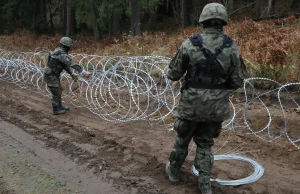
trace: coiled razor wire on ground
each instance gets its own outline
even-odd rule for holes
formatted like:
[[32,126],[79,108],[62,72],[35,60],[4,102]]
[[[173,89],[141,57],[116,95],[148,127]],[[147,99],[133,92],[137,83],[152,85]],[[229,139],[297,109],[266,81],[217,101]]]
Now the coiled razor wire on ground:
[[[61,79],[62,84],[69,87],[63,90],[63,98],[68,98],[73,105],[77,107],[84,107],[102,119],[111,122],[117,123],[141,120],[148,121],[152,128],[159,129],[172,129],[174,113],[179,101],[181,82],[174,83],[167,79],[165,72],[171,59],[159,56],[137,56],[133,57],[117,56],[101,56],[81,54],[73,54],[74,59],[81,65],[84,70],[92,73],[89,80],[79,76],[79,81],[74,82],[68,74],[62,72]],[[300,139],[292,138],[288,132],[287,127],[289,118],[285,113],[285,108],[282,103],[281,93],[285,92],[294,104],[295,107],[300,107],[299,105],[289,92],[288,88],[294,86],[300,86],[299,82],[282,85],[274,80],[263,78],[250,78],[245,80],[244,85],[244,93],[245,99],[244,108],[239,108],[235,103],[231,102],[233,114],[231,118],[223,123],[223,128],[231,127],[234,131],[239,127],[246,128],[250,132],[265,141],[274,142],[278,139],[288,139],[296,148],[300,149],[299,145]],[[35,88],[34,91],[46,96],[51,96],[49,91],[43,78],[43,72],[49,53],[48,49],[40,48],[33,52],[12,52],[0,49],[0,79],[13,83],[23,88]],[[243,157],[231,155],[216,155],[214,160],[236,160],[248,162],[254,167],[254,173],[250,176],[244,179],[229,181],[218,179],[216,181],[224,185],[238,185],[250,183],[259,179],[264,174],[264,169],[256,162],[250,159]],[[261,98],[273,92],[277,92],[277,96],[281,113],[284,120],[284,125],[278,134],[273,133],[271,126],[273,117],[268,107]],[[262,129],[256,130],[252,129],[247,116],[250,104],[258,100],[267,113],[269,121]],[[255,82],[269,82],[277,85],[277,88],[260,93],[255,91]],[[246,126],[241,126],[237,114],[243,110],[243,119]],[[254,95],[251,100],[248,93],[251,89]],[[193,174],[198,173],[193,166]]]
[[[168,62],[168,58],[151,56],[135,57],[111,57],[75,54],[74,57],[84,69],[92,72],[91,79],[87,80],[80,78],[78,82],[73,82],[69,75],[63,73],[61,77],[62,83],[66,82],[70,89],[64,91],[64,97],[71,97],[73,105],[80,107],[85,107],[98,116],[103,119],[112,122],[126,122],[134,120],[147,120],[152,124],[157,124],[156,127],[171,128],[170,122],[162,122],[172,118],[173,111],[177,104],[176,100],[179,95],[179,90],[173,89],[171,83],[167,78],[164,73],[165,64]],[[24,87],[31,85],[38,89],[37,91],[45,95],[50,95],[43,78],[43,69],[47,60],[48,53],[43,52],[25,53],[18,53],[1,50],[0,55],[1,71],[0,78],[18,85]]]
[[[247,128],[247,129],[251,131],[251,133],[255,135],[261,139],[270,142],[275,142],[275,140],[279,139],[286,138],[298,149],[300,149],[300,146],[296,144],[296,143],[300,142],[300,139],[291,138],[287,129],[288,117],[285,111],[285,108],[282,103],[281,95],[282,91],[285,91],[290,99],[298,108],[300,107],[296,100],[292,97],[287,88],[293,86],[300,86],[300,82],[293,83],[289,83],[284,85],[282,85],[278,82],[267,78],[250,78],[246,80],[245,81],[244,87],[245,95],[245,99],[246,101],[244,107],[244,121]],[[275,91],[277,91],[277,96],[279,104],[280,110],[284,119],[284,125],[282,129],[279,134],[279,135],[276,136],[271,130],[272,116],[270,111],[267,106],[263,101],[261,98],[262,96]],[[257,131],[255,131],[251,128],[247,119],[247,114],[248,108],[250,103],[254,101],[254,100],[258,100],[265,109],[267,112],[269,121],[268,122],[266,126],[261,129]],[[256,97],[250,100],[248,100],[247,89],[248,84],[253,90],[254,86],[251,82],[255,81],[264,81],[271,82],[278,85],[278,87],[272,90],[264,92],[260,94],[255,93]],[[265,135],[260,135],[260,134],[264,134]]]
[[[244,178],[237,180],[226,180],[215,178],[217,179],[211,179],[211,181],[215,181],[222,185],[227,185],[236,186],[248,184],[252,183],[258,180],[262,177],[264,173],[264,169],[260,164],[253,160],[245,157],[232,155],[215,155],[214,158],[215,161],[224,160],[234,160],[246,162],[251,164],[254,169],[254,170],[253,174],[245,178]],[[199,172],[196,170],[195,166],[192,166],[192,172],[195,176],[199,176]]]
[[[160,56],[137,56],[133,57],[119,56],[103,56],[80,54],[73,54],[74,59],[81,65],[83,69],[92,73],[90,79],[85,79],[80,77],[78,82],[74,82],[66,72],[61,75],[61,83],[69,87],[63,91],[63,98],[68,98],[75,107],[84,107],[102,119],[111,122],[117,123],[141,120],[148,121],[152,128],[161,129],[172,129],[174,113],[179,101],[181,82],[173,83],[167,77],[165,72],[171,59]],[[248,129],[248,131],[265,141],[274,142],[279,139],[287,138],[296,148],[300,149],[299,143],[300,141],[299,137],[291,137],[287,129],[289,119],[282,104],[281,95],[284,91],[293,103],[295,107],[300,107],[296,101],[290,94],[288,88],[293,86],[299,86],[300,82],[287,84],[283,85],[273,80],[265,78],[250,78],[245,80],[244,87],[244,91],[245,101],[243,109],[238,108],[237,104],[231,102],[233,113],[231,118],[223,123],[223,128],[231,127],[235,131],[240,123],[237,116],[240,111],[243,111],[243,119],[246,126],[239,126]],[[0,79],[13,83],[21,87],[26,87],[33,86],[37,92],[50,97],[50,93],[43,79],[43,72],[49,53],[48,49],[40,48],[33,52],[12,52],[0,49]],[[263,101],[263,97],[276,91],[282,117],[284,120],[284,125],[280,131],[275,134],[271,128],[273,118],[269,108]],[[252,129],[247,116],[250,104],[257,100],[267,113],[269,122],[262,128],[258,130]],[[255,91],[255,84],[258,82],[268,82],[277,85],[277,88],[259,93]],[[251,89],[254,95],[250,100],[249,93]]]

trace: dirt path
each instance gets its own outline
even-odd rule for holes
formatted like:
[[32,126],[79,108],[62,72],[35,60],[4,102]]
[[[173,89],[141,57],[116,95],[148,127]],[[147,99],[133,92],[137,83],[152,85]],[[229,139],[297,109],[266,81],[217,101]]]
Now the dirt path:
[[[61,191],[77,191],[81,193],[92,193],[96,190],[109,189],[103,193],[124,193],[133,194],[140,193],[167,194],[197,193],[197,179],[189,172],[192,164],[194,151],[192,151],[184,165],[180,183],[171,185],[164,173],[164,165],[167,160],[169,152],[173,144],[175,132],[151,130],[146,122],[134,122],[119,124],[105,122],[83,108],[74,108],[65,115],[59,117],[51,115],[50,102],[47,97],[2,81],[0,81],[0,118],[10,125],[16,127],[20,132],[28,135],[21,135],[28,143],[24,143],[28,148],[29,139],[33,139],[34,145],[40,145],[45,151],[44,157],[35,156],[42,159],[37,163],[37,167],[52,175],[54,180],[62,183]],[[241,193],[291,193],[295,194],[300,192],[300,152],[288,144],[269,144],[241,131],[237,133],[225,132],[216,142],[215,150],[221,149],[218,154],[225,153],[237,148],[242,152],[246,149],[251,152],[245,155],[261,163],[265,168],[265,176],[257,182],[252,184],[238,187],[223,186],[213,183],[214,192],[228,194]],[[246,163],[227,162],[217,162],[214,171],[214,175],[220,178],[232,179],[241,178],[250,174],[252,170]],[[0,187],[15,193],[16,189],[7,184],[6,179],[2,185],[0,180]],[[7,134],[5,129],[0,128],[1,136],[16,139],[12,134]],[[24,154],[28,161],[32,161],[33,156]],[[295,124],[299,123],[300,117],[295,117]],[[27,149],[38,155],[31,146]],[[56,157],[62,155],[65,159]],[[48,171],[42,168],[53,169]],[[71,182],[72,177],[77,177]],[[91,187],[96,189],[86,190]],[[69,177],[65,176],[66,171]],[[0,161],[4,161],[1,156]],[[71,174],[69,169],[73,169]],[[263,123],[265,119],[261,118]]]
[[6,190],[17,193],[69,193],[101,193],[105,194],[112,193],[125,193],[115,190],[110,183],[101,182],[91,171],[86,171],[68,158],[55,150],[47,147],[44,142],[37,140],[27,133],[18,127],[0,119],[0,141],[1,149],[0,158],[3,158],[0,162],[0,174],[3,181],[7,183]]

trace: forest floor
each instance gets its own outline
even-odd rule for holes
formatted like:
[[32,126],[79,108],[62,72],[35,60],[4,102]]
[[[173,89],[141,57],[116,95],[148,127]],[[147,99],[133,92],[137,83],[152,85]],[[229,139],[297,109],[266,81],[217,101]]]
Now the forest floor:
[[[67,114],[60,116],[52,115],[49,98],[37,93],[32,92],[29,88],[25,89],[4,81],[0,81],[0,193],[4,194],[23,193],[75,193],[108,194],[112,193],[125,194],[167,194],[198,193],[197,186],[197,179],[191,172],[195,150],[195,146],[191,151],[183,168],[179,184],[171,184],[165,175],[164,168],[176,135],[174,131],[156,130],[151,129],[147,122],[140,121],[117,124],[104,121],[99,118],[84,108],[76,108],[71,106],[71,110]],[[216,139],[214,149],[219,154],[234,152],[246,152],[242,155],[253,159],[261,164],[265,169],[265,175],[255,183],[236,187],[222,186],[213,181],[213,191],[217,194],[249,194],[254,193],[277,194],[298,194],[300,190],[300,151],[283,139],[274,144],[265,142],[241,129],[235,132],[227,130],[222,133],[220,138]],[[235,161],[216,161],[213,173],[215,177],[232,180],[242,178],[253,173],[253,169],[249,164]],[[268,120],[258,104],[253,104],[249,109],[248,114],[252,128],[257,129],[265,125]],[[299,126],[300,114],[296,114],[289,122],[289,131],[295,136],[300,136]],[[283,128],[283,120],[278,117],[274,116],[273,128]],[[69,106],[69,102],[64,102]]]

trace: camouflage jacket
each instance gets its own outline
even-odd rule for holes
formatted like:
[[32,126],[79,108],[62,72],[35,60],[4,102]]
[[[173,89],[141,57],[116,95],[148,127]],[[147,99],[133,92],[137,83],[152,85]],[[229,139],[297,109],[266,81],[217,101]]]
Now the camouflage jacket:
[[47,64],[44,70],[44,74],[45,80],[48,85],[48,86],[59,87],[60,82],[60,78],[59,78],[62,71],[64,70],[71,75],[72,75],[71,66],[73,63],[73,58],[66,52],[61,48],[57,48],[52,52],[50,53]]
[[[177,116],[184,119],[202,122],[214,122],[223,121],[229,118],[230,114],[229,99],[229,93],[228,89],[236,89],[242,86],[245,75],[245,70],[241,58],[239,48],[234,43],[229,47],[225,47],[217,57],[217,59],[227,76],[224,79],[227,89],[205,89],[187,88],[182,91],[177,111]],[[205,59],[205,57],[198,46],[194,46],[191,41],[188,39],[184,41],[176,55],[171,61],[169,65],[169,69],[167,73],[168,78],[173,81],[176,81],[182,78],[190,68],[190,66],[196,65],[198,61]],[[223,38],[224,36],[223,31],[211,28],[205,28],[201,34],[203,46],[211,52],[215,53],[217,49],[223,45]]]

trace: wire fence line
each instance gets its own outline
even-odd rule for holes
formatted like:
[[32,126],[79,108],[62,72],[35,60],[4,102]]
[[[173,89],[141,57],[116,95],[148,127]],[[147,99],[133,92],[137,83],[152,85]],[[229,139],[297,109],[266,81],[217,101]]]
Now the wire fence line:
[[[74,53],[73,57],[85,71],[91,71],[91,76],[87,79],[79,76],[79,80],[75,83],[67,73],[62,73],[61,78],[61,84],[67,86],[63,91],[63,98],[69,99],[72,104],[77,107],[84,107],[102,119],[107,121],[116,123],[140,120],[148,121],[152,128],[157,129],[172,129],[173,124],[174,112],[178,104],[180,95],[181,82],[174,83],[167,78],[165,72],[171,59],[166,57],[158,56],[135,56],[131,57],[123,56],[101,56]],[[244,81],[243,96],[243,105],[231,101],[232,117],[223,123],[223,128],[234,130],[244,129],[265,141],[271,142],[275,142],[280,139],[285,139],[291,142],[296,148],[300,149],[300,133],[296,134],[289,131],[289,122],[293,116],[297,116],[296,111],[291,114],[287,114],[286,108],[283,104],[284,99],[288,98],[292,106],[299,109],[300,105],[289,91],[291,87],[300,86],[300,82],[284,84],[281,84],[273,80],[265,78],[249,78]],[[13,83],[21,87],[34,88],[34,91],[46,96],[51,96],[49,91],[43,78],[43,72],[49,53],[48,49],[39,48],[34,52],[13,52],[0,49],[0,79]],[[248,114],[251,106],[254,102],[259,104],[260,110],[266,114],[268,121],[264,126],[258,129],[254,129]],[[278,114],[283,120],[283,125],[274,129],[273,122],[275,116],[272,112],[274,109],[267,105],[264,98],[271,93],[277,93],[277,101],[278,107],[276,110]],[[255,89],[257,82],[267,82],[277,86],[273,89],[268,91],[259,92]]]

